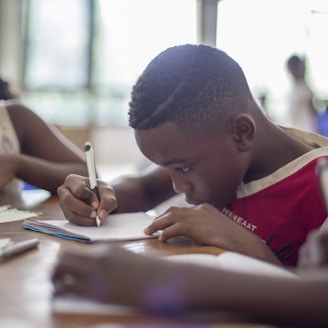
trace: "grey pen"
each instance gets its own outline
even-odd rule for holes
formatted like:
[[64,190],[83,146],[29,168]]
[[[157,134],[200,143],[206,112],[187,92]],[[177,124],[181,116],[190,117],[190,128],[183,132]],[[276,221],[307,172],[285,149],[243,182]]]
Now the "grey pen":
[[22,253],[35,247],[39,244],[39,240],[36,238],[31,238],[33,239],[29,239],[22,241],[13,243],[0,249],[0,261],[1,261],[14,257],[14,256]]
[[[85,144],[85,151],[87,163],[88,174],[89,176],[90,188],[96,195],[99,201],[99,199],[100,199],[98,190],[96,174],[95,162],[94,158],[93,149],[91,143],[92,142],[86,141]],[[97,214],[96,218],[96,222],[98,227],[100,227],[100,223],[101,223],[99,218]]]

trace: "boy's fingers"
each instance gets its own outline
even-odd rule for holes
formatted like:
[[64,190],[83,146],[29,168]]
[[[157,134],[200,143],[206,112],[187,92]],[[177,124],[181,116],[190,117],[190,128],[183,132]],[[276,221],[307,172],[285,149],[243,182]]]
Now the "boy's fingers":
[[99,198],[89,187],[89,178],[71,174],[66,179],[63,185],[58,188],[57,193],[60,199],[60,205],[66,218],[71,222],[80,225],[92,226],[96,224],[96,217],[103,221],[107,218],[108,214],[117,208],[118,205],[114,190],[104,182],[99,180],[98,185]]
[[110,213],[117,208],[118,204],[115,194],[112,188],[107,185],[104,185],[99,188],[100,203],[97,209],[97,213],[98,217],[102,220],[106,219],[109,213]]

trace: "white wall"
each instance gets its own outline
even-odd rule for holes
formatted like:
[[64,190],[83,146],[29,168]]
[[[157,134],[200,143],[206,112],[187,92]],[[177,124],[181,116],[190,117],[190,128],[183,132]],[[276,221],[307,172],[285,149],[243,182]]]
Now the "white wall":
[[122,174],[135,173],[150,163],[141,153],[135,141],[133,129],[129,127],[65,127],[57,126],[58,129],[68,138],[82,150],[84,150],[85,141],[90,140],[93,146],[94,150],[95,159],[100,176],[110,179]]
[[95,158],[100,176],[110,179],[123,174],[135,173],[137,171],[143,166],[146,161],[136,144],[134,136],[133,129],[129,127],[110,127],[106,128],[98,127],[96,129],[92,129],[90,133],[90,138],[93,145]]
[[97,127],[96,129],[92,129],[91,132],[90,137],[95,149],[95,156],[97,157],[97,161],[104,163],[106,162],[115,164],[120,163],[135,163],[141,155],[134,138],[133,129],[128,127]]

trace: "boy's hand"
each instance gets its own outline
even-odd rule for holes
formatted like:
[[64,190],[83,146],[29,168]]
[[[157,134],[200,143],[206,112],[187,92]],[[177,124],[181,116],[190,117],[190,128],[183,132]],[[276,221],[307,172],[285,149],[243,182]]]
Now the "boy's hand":
[[57,189],[57,193],[59,198],[61,207],[67,220],[74,224],[88,226],[92,226],[96,225],[96,215],[98,215],[101,221],[105,220],[109,213],[113,211],[117,206],[117,200],[114,191],[104,182],[98,180],[98,187],[100,202],[97,198],[96,194],[91,191],[89,187],[89,178],[71,174],[65,180],[64,184]]
[[188,208],[182,208],[172,207],[156,218],[143,232],[150,235],[160,230],[163,231],[158,240],[165,241],[172,237],[183,236],[189,237],[200,244],[218,247],[226,250],[235,251],[281,265],[279,261],[269,248],[258,236],[242,227],[211,205],[206,203]]

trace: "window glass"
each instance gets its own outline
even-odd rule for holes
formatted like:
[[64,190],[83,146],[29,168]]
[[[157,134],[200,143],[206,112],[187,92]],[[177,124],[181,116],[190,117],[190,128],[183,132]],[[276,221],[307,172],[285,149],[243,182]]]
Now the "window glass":
[[88,21],[86,1],[76,0],[58,0],[54,1],[50,0],[31,0],[29,10],[29,17],[27,29],[27,62],[25,74],[25,83],[28,89],[73,89],[80,88],[86,85],[87,77]]
[[130,94],[132,86],[150,60],[161,51],[173,45],[196,42],[196,0],[83,0],[31,0],[28,15],[26,71],[26,92],[24,96],[26,102],[45,119],[61,125],[83,125],[87,124],[106,125],[127,125],[127,113]]

